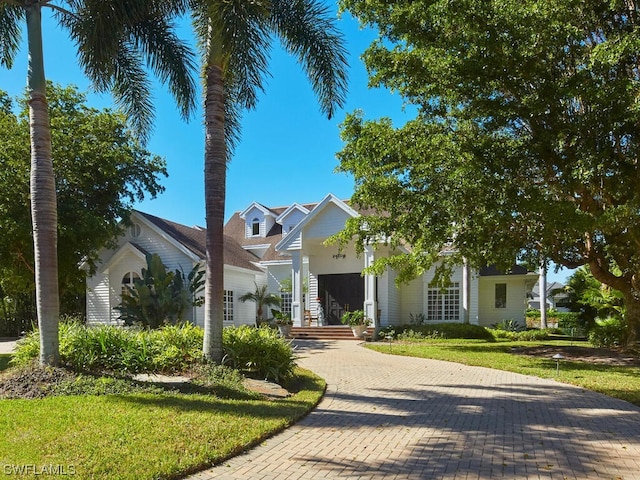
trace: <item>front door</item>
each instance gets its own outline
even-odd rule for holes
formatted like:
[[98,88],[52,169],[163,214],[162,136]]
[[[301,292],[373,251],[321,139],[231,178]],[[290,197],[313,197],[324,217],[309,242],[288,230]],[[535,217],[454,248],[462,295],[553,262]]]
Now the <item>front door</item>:
[[358,273],[351,274],[335,274],[319,275],[318,280],[318,291],[325,313],[326,318],[325,323],[331,325],[341,325],[341,317],[346,311],[362,310],[364,303],[364,278]]

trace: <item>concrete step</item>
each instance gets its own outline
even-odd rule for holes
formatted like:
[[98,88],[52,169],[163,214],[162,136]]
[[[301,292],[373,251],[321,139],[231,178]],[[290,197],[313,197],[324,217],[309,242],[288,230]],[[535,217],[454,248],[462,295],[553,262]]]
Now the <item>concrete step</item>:
[[[292,327],[291,334],[291,338],[303,339],[326,340],[364,340],[361,338],[354,337],[351,328],[348,326],[321,326],[319,327]],[[374,329],[370,328],[368,330],[368,334],[371,335]]]

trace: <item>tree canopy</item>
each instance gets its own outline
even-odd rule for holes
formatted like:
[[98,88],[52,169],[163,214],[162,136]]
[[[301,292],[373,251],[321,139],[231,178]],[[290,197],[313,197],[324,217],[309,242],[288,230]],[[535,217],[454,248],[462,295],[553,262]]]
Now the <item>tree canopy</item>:
[[[63,312],[70,313],[74,310],[73,299],[81,297],[85,289],[84,272],[78,267],[84,261],[91,270],[99,249],[113,241],[120,232],[122,219],[126,220],[135,201],[140,201],[147,195],[153,197],[164,190],[159,178],[166,176],[165,160],[144,149],[128,127],[125,115],[108,109],[98,110],[87,105],[85,95],[72,86],[64,87],[49,84],[48,92],[56,186],[58,201],[58,243],[60,288]],[[28,294],[34,290],[34,265],[31,222],[29,208],[29,131],[27,106],[24,99],[18,99],[15,105],[21,107],[14,112],[11,99],[0,91],[0,227],[3,233],[0,239],[0,264],[2,268],[0,284],[5,294],[12,297]]]
[[455,251],[444,262],[459,263],[464,259],[477,268],[490,262],[507,268],[517,259],[539,265],[549,261],[572,268],[588,264],[595,278],[621,291],[625,297],[630,342],[636,341],[640,332],[640,177],[638,166],[640,107],[638,8],[635,1],[566,0],[540,1],[495,0],[490,2],[434,0],[342,0],[341,4],[364,24],[378,28],[379,37],[364,54],[372,85],[389,87],[418,109],[416,118],[397,128],[389,119],[365,121],[361,113],[349,114],[341,129],[346,145],[339,154],[340,170],[354,174],[356,186],[353,203],[372,213],[350,222],[343,236],[411,245],[411,252],[378,261],[378,270],[389,264],[399,268],[403,279],[418,275],[435,262],[442,250],[454,243]]

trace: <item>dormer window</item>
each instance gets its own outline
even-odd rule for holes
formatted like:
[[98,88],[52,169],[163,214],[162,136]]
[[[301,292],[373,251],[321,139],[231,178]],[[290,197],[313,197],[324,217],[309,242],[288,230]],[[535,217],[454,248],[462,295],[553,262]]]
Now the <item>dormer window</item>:
[[251,225],[252,233],[253,236],[259,236],[260,234],[260,222],[258,218],[254,218]]

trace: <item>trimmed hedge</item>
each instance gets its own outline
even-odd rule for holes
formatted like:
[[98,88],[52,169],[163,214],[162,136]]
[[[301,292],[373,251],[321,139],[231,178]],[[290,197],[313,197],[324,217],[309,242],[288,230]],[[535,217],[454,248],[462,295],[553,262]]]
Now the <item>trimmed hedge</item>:
[[391,334],[395,339],[402,334],[405,338],[413,336],[417,337],[421,336],[425,338],[437,338],[435,337],[450,339],[458,338],[463,339],[482,339],[493,342],[494,338],[490,331],[484,327],[477,325],[458,323],[436,323],[438,324],[420,325],[407,325],[388,327],[380,330],[379,336],[383,338]]

